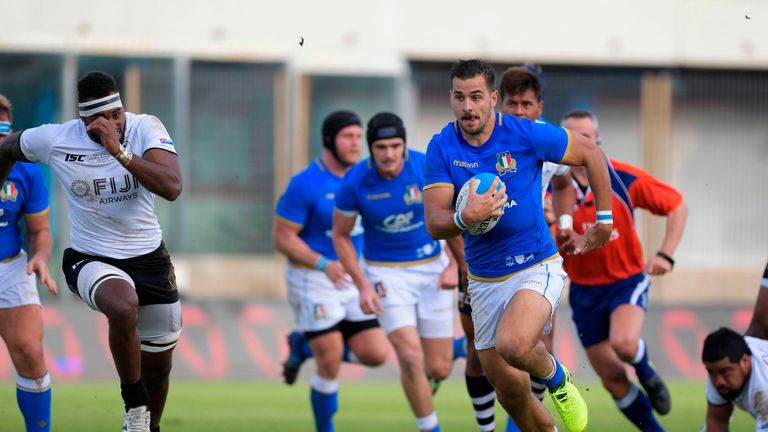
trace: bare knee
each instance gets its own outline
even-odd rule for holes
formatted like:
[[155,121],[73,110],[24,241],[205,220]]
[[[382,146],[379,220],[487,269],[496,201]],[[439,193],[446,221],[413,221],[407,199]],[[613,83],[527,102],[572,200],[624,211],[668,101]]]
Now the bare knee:
[[120,301],[111,303],[109,306],[104,312],[111,326],[114,326],[122,328],[136,328],[138,317],[138,299],[135,295],[131,297],[125,298]]
[[410,376],[420,373],[424,373],[423,351],[416,349],[411,349],[407,348],[405,349],[400,349],[397,354],[399,364],[403,373]]
[[10,347],[12,359],[17,370],[20,374],[25,376],[36,375],[45,370],[45,368],[42,343],[33,339],[28,338],[16,342],[12,348]]
[[370,367],[376,367],[382,365],[386,361],[388,354],[387,344],[382,344],[379,346],[371,346],[359,352],[355,352],[355,354],[358,358],[361,364]]
[[638,342],[635,338],[623,336],[612,336],[610,340],[610,344],[613,350],[615,351],[619,358],[626,362],[631,362],[635,355],[638,347]]
[[427,372],[429,376],[439,381],[447,378],[450,374],[452,367],[452,358],[448,357],[445,358],[441,357],[439,358],[434,358],[428,359],[427,368]]
[[496,350],[497,352],[507,364],[519,369],[524,369],[528,355],[532,347],[527,346],[520,338],[508,337],[497,339]]
[[623,368],[618,368],[608,371],[602,371],[598,373],[604,387],[612,396],[615,399],[623,397],[628,391],[630,384],[629,380]]

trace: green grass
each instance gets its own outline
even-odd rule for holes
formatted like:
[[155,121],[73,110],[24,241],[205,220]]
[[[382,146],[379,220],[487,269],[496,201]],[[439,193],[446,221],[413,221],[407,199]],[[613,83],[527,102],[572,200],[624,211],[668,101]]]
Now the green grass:
[[[300,382],[292,387],[273,382],[256,381],[246,382],[211,382],[187,381],[172,383],[171,392],[162,423],[162,432],[189,431],[276,431],[312,431],[307,382]],[[342,383],[340,395],[340,411],[335,418],[337,431],[364,431],[368,432],[415,431],[415,424],[399,385],[395,383],[373,382]],[[122,421],[122,408],[117,383],[97,383],[75,384],[58,382],[54,386],[53,431],[119,431]],[[661,420],[663,425],[669,432],[696,431],[703,423],[706,403],[703,383],[675,382],[670,384],[673,397],[673,411]],[[476,431],[470,403],[463,384],[454,379],[443,384],[436,397],[436,407],[443,431]],[[635,430],[615,407],[607,393],[596,383],[581,383],[580,388],[590,407],[590,431],[630,431]],[[14,384],[0,382],[0,431],[23,431],[23,424],[16,406]],[[754,421],[742,411],[733,420],[731,431],[754,431]],[[497,411],[497,423],[502,431],[506,420],[500,406]]]

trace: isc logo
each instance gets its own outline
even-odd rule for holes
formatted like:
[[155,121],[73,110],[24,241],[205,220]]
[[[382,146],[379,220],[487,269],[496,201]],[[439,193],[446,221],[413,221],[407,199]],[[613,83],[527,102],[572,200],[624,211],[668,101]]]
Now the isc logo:
[[83,162],[84,160],[84,155],[65,154],[65,161],[70,162]]

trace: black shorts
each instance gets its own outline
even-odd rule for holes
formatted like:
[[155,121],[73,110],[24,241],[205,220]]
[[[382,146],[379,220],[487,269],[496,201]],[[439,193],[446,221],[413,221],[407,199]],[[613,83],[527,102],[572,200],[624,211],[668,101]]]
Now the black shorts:
[[[459,290],[458,299],[458,310],[460,313],[471,317],[472,311],[469,293]],[[466,302],[461,303],[466,295]]]
[[357,321],[353,321],[343,320],[331,327],[321,330],[304,332],[304,335],[307,340],[335,331],[340,331],[345,341],[358,333],[372,328],[376,328],[380,326],[377,319],[369,319],[371,320]]
[[97,261],[113,266],[127,273],[134,282],[140,306],[156,304],[172,304],[179,300],[174,268],[165,245],[161,242],[160,246],[155,250],[147,254],[125,259],[118,259],[91,255],[79,252],[71,248],[67,248],[63,253],[62,268],[68,286],[71,291],[79,295],[77,287],[78,276],[82,268],[90,262]]

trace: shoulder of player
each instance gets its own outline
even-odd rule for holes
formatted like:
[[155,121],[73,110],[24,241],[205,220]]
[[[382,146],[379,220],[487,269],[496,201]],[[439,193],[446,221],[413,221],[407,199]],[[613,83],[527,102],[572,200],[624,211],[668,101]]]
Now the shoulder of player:
[[40,176],[41,172],[39,167],[37,163],[21,162],[16,162],[13,167],[12,172],[15,170],[21,175],[30,178],[28,177]]
[[43,133],[49,137],[59,139],[64,139],[71,136],[77,136],[85,134],[85,128],[81,119],[77,118],[78,119],[73,119],[63,123],[49,123],[31,128],[24,129],[22,132],[22,137],[25,133],[34,131]]
[[140,128],[150,128],[157,125],[162,125],[162,121],[157,117],[153,115],[149,114],[136,114],[129,112],[125,112],[126,122],[126,129],[135,127]]
[[758,338],[751,336],[745,336],[744,338],[746,343],[753,352],[753,355],[768,354],[768,340]]
[[625,173],[630,175],[634,177],[638,177],[651,176],[651,174],[641,168],[625,162],[609,158],[610,163],[614,170],[620,173]]
[[450,144],[457,137],[456,123],[453,121],[446,124],[441,130],[441,131],[433,135],[428,145],[428,150],[433,144],[438,148],[444,145]]
[[375,169],[374,163],[370,157],[366,157],[356,164],[351,167],[345,174],[342,181],[346,182],[351,181],[356,184],[370,172]]
[[426,158],[426,154],[425,153],[418,150],[408,148],[410,149],[406,150],[408,151],[408,157],[409,161],[417,161],[422,162],[427,159]]

